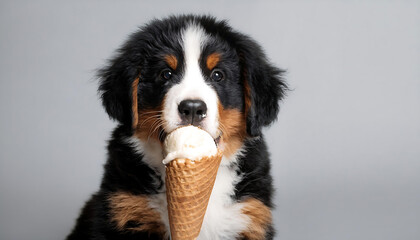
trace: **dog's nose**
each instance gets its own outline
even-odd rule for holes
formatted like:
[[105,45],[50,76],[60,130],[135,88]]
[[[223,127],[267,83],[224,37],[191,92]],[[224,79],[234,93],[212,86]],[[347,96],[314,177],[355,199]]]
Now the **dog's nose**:
[[183,124],[187,125],[190,124],[195,125],[193,126],[198,126],[202,120],[206,117],[207,106],[206,105],[203,101],[199,100],[182,100],[178,106],[178,110]]

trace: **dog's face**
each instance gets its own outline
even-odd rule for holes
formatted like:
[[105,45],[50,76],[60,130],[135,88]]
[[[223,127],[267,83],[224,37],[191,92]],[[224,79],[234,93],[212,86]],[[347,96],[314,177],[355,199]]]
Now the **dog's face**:
[[209,17],[183,16],[154,21],[138,32],[132,35],[109,65],[100,71],[101,83],[100,88],[104,105],[109,115],[118,121],[142,141],[163,141],[165,135],[178,127],[186,125],[194,125],[206,130],[225,151],[225,155],[235,153],[247,136],[258,136],[261,132],[261,128],[271,123],[276,117],[278,110],[278,101],[283,95],[285,85],[280,78],[281,71],[268,63],[260,47],[248,37],[234,31],[224,22],[218,22]]

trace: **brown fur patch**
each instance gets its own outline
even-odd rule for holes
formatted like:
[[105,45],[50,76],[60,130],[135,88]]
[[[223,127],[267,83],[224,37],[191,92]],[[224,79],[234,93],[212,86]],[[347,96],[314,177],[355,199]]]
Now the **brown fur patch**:
[[139,78],[137,78],[133,81],[132,86],[132,106],[133,123],[132,125],[134,129],[137,126],[138,122],[138,98],[137,93],[138,95],[138,90]]
[[236,109],[224,109],[220,102],[218,106],[219,110],[219,122],[222,133],[221,145],[223,146],[224,156],[228,157],[235,153],[241,146],[246,136],[246,132],[245,117],[243,113]]
[[265,239],[266,232],[268,227],[272,221],[272,217],[270,208],[265,205],[260,201],[254,198],[248,198],[242,203],[245,205],[242,210],[242,213],[248,216],[251,221],[248,226],[247,230],[241,233],[242,237],[246,239],[255,240],[261,240]]
[[163,128],[162,109],[162,105],[157,108],[149,109],[140,109],[138,113],[138,123],[135,129],[135,135],[140,139],[146,142],[150,140],[159,140],[160,136],[163,132]]
[[[118,230],[122,231],[145,232],[143,231],[159,234],[163,237],[167,233],[164,225],[161,220],[160,214],[153,209],[149,207],[148,202],[148,197],[144,195],[136,195],[125,192],[116,192],[109,197],[110,210],[110,214],[111,220],[115,223]],[[127,222],[131,224],[127,227]]]
[[245,115],[247,116],[251,107],[252,103],[251,96],[251,90],[249,85],[247,81],[245,79],[244,84],[244,97],[245,111]]
[[207,58],[206,65],[209,70],[211,70],[217,65],[220,60],[220,54],[218,53],[214,53],[210,54]]
[[178,61],[176,57],[173,55],[166,55],[165,58],[165,60],[170,67],[174,70],[177,68]]

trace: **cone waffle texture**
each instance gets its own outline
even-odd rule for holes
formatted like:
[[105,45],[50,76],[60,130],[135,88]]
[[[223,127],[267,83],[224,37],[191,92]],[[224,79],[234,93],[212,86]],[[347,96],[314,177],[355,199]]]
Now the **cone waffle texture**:
[[169,220],[172,240],[192,240],[197,238],[199,234],[206,210],[216,177],[219,166],[223,155],[220,150],[216,155],[209,157],[204,157],[199,160],[193,161],[189,159],[176,159],[167,164],[166,169],[166,185],[168,208]]

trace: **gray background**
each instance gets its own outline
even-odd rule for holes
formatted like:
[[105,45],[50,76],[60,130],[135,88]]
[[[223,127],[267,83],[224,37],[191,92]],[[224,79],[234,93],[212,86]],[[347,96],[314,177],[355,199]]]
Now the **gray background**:
[[91,193],[98,189],[106,154],[105,144],[114,125],[103,111],[97,96],[94,70],[100,66],[136,27],[155,17],[162,17],[172,13],[210,13],[218,17],[229,19],[232,26],[250,35],[263,45],[272,61],[279,66],[288,70],[287,79],[293,89],[283,103],[278,122],[265,132],[272,153],[276,192],[274,219],[278,233],[277,239],[295,240],[400,239],[409,240],[420,239],[420,1],[268,1],[264,2],[248,1],[87,1],[3,1],[0,7],[0,239],[63,239],[73,226],[80,209]]

